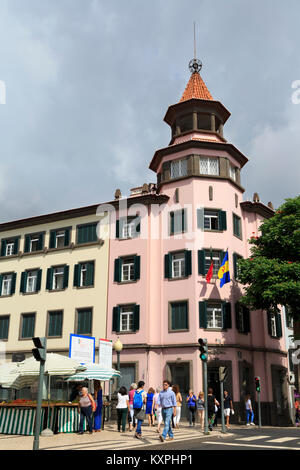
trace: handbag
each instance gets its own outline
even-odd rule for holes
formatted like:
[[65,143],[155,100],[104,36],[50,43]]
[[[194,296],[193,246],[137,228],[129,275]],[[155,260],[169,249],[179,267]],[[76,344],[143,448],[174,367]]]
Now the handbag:
[[142,407],[138,413],[137,413],[135,417],[137,417],[135,418],[142,421],[145,420],[145,411]]
[[231,409],[231,415],[234,415],[234,411],[235,410]]

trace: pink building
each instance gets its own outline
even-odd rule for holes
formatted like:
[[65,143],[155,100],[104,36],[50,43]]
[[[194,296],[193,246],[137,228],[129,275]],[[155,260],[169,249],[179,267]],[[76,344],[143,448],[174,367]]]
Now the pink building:
[[[226,388],[232,395],[236,412],[236,421],[244,421],[244,397],[248,391],[256,401],[254,377],[261,377],[263,424],[281,424],[286,422],[287,413],[286,388],[287,356],[281,315],[273,317],[262,311],[249,311],[239,303],[243,288],[238,281],[237,259],[250,256],[248,239],[259,234],[260,221],[273,215],[272,204],[263,205],[256,194],[252,202],[243,200],[244,189],[241,182],[242,169],[248,160],[235,146],[227,141],[223,134],[223,127],[230,115],[222,103],[213,99],[201,77],[199,61],[193,60],[190,65],[191,77],[179,102],[169,107],[164,119],[171,129],[171,140],[168,146],[156,151],[149,167],[157,174],[157,184],[133,189],[129,198],[118,201],[129,206],[121,211],[117,210],[116,222],[111,224],[107,326],[107,337],[114,340],[119,337],[124,346],[121,356],[122,383],[127,386],[132,382],[144,379],[145,388],[161,386],[165,377],[178,384],[184,396],[191,387],[196,394],[203,389],[202,376],[202,363],[199,357],[198,338],[207,338],[209,347],[208,368],[208,383],[219,398],[218,367],[227,366]],[[221,288],[217,273],[227,248],[231,281]],[[214,276],[209,284],[206,280],[206,274],[212,261],[214,266]]]

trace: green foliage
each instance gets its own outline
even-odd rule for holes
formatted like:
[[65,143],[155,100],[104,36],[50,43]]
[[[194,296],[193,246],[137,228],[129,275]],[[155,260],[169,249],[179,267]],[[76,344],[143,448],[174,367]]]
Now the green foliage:
[[245,285],[245,294],[241,300],[252,309],[262,309],[277,312],[279,305],[289,306],[294,319],[300,318],[300,196],[293,199],[288,199],[275,213],[273,217],[264,221],[260,226],[261,236],[250,239],[251,249],[251,258],[238,260],[239,272],[239,281]]

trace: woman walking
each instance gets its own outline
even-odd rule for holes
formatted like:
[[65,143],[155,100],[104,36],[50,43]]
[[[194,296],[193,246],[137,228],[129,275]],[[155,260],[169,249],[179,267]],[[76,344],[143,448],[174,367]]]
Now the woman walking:
[[153,408],[154,404],[154,396],[155,392],[153,388],[151,387],[150,387],[147,394],[146,407],[146,409],[145,414],[148,415],[149,426],[154,426],[154,412]]
[[160,405],[159,406],[157,402],[159,395],[160,391],[161,393],[161,389],[162,388],[158,387],[156,388],[156,392],[154,396],[154,408],[156,416],[157,422],[157,427],[156,432],[159,433],[160,433],[160,429],[162,421],[162,409]]
[[133,406],[133,399],[135,392],[136,388],[137,390],[137,385],[136,383],[132,383],[130,387],[130,390],[128,394],[129,398],[129,413],[130,417],[129,426],[129,431],[131,431],[135,428],[136,424],[134,415]]
[[125,433],[126,427],[126,419],[128,414],[129,408],[129,396],[128,396],[126,388],[122,386],[119,391],[117,395],[118,401],[116,408],[117,412],[117,421],[118,431],[121,432],[121,423],[122,425],[122,433]]
[[193,392],[193,390],[189,390],[189,394],[187,397],[186,401],[188,406],[189,412],[189,426],[192,427],[192,425],[195,426],[195,421],[196,403],[197,399]]
[[254,421],[253,423],[254,418],[254,414],[252,406],[251,398],[250,394],[247,394],[245,399],[246,415],[246,425],[248,426],[250,425],[255,426]]
[[79,434],[83,434],[83,427],[84,419],[86,418],[87,420],[89,433],[91,434],[93,433],[92,424],[92,414],[96,409],[96,405],[94,400],[91,394],[88,393],[88,388],[86,387],[82,387],[82,394],[79,401],[78,406],[78,410],[80,414]]
[[182,397],[180,392],[179,385],[173,385],[173,387],[172,389],[175,394],[176,400],[176,415],[174,418],[174,425],[176,429],[179,429],[179,424],[181,416],[182,401]]
[[204,419],[205,409],[204,394],[201,390],[198,395],[197,402],[197,411],[198,419],[200,423],[200,429],[203,430],[204,430]]
[[95,391],[94,396],[95,401],[97,405],[96,410],[94,414],[94,430],[95,432],[99,432],[101,431],[102,417],[102,408],[103,404],[102,389],[100,382],[101,381],[95,381],[94,390]]
[[217,407],[219,406],[219,402],[218,402],[213,394],[213,389],[209,387],[208,392],[207,398],[208,404],[208,426],[210,431],[212,431],[216,413],[215,411],[217,405]]

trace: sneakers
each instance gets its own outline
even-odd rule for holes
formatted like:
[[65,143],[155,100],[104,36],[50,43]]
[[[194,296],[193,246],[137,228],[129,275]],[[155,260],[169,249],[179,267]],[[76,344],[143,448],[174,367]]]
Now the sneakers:
[[246,426],[250,426],[250,423],[247,423]]
[[256,425],[252,422],[251,421],[250,425],[254,426]]
[[141,434],[135,433],[135,438],[140,439],[141,439]]
[[159,435],[159,438],[161,442],[164,442],[164,439],[162,435]]
[[174,437],[169,437],[168,441],[170,441],[174,440]]

